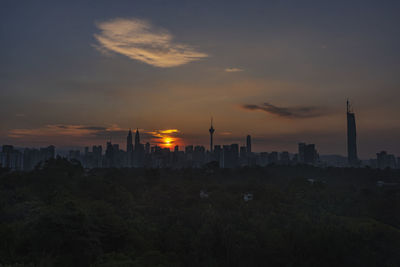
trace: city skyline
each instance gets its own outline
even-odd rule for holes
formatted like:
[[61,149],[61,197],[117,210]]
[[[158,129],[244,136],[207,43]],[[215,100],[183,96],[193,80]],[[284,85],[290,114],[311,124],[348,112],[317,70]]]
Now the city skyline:
[[135,141],[133,145],[133,136],[130,128],[127,134],[126,141],[126,150],[121,149],[120,144],[113,143],[111,139],[107,141],[104,151],[102,145],[89,147],[85,146],[84,151],[78,150],[69,150],[67,154],[60,153],[53,145],[37,149],[33,148],[16,149],[11,145],[2,145],[0,153],[0,168],[22,171],[30,171],[43,165],[55,158],[65,158],[73,162],[79,162],[84,169],[110,168],[171,168],[175,169],[188,168],[222,168],[263,167],[271,165],[278,165],[291,166],[302,164],[320,167],[363,167],[383,169],[389,168],[394,169],[400,168],[400,158],[383,150],[377,153],[375,158],[367,160],[360,160],[357,155],[355,115],[350,108],[349,101],[347,101],[348,129],[348,156],[330,155],[320,155],[316,145],[303,142],[298,143],[297,153],[290,153],[286,151],[252,152],[252,137],[247,134],[245,145],[235,143],[231,144],[213,144],[213,135],[215,131],[211,119],[210,134],[210,146],[208,150],[203,145],[185,145],[183,149],[173,142],[173,138],[164,137],[161,142],[152,145],[148,142],[142,143],[138,127],[135,132]]
[[[356,116],[348,98],[346,102],[347,134],[347,157],[333,154],[323,155],[319,154],[316,143],[298,142],[297,153],[286,151],[269,151],[253,152],[251,135],[247,134],[244,146],[242,142],[227,144],[228,143],[214,144],[214,134],[216,130],[213,123],[213,116],[210,120],[209,137],[209,149],[202,145],[185,144],[182,137],[178,137],[179,130],[175,129],[162,130],[149,132],[143,131],[136,127],[134,142],[131,127],[126,136],[125,150],[121,149],[120,144],[113,142],[111,137],[107,140],[104,153],[102,145],[93,145],[91,150],[87,144],[82,152],[82,148],[68,150],[67,154],[57,151],[54,145],[37,149],[33,148],[15,149],[13,145],[3,145],[0,154],[0,166],[14,170],[21,170],[28,171],[51,159],[61,156],[73,161],[78,161],[85,169],[102,168],[201,168],[209,166],[216,166],[224,168],[253,167],[257,166],[264,167],[272,164],[287,165],[306,164],[321,167],[364,167],[384,169],[389,168],[395,169],[400,167],[400,157],[390,154],[385,150],[376,153],[376,158],[362,159],[358,157]],[[143,144],[140,132],[152,137]]]
[[[181,133],[176,129],[172,129],[153,131],[145,131],[141,129],[140,130],[148,138],[144,138],[148,150],[150,146],[159,147],[165,149],[177,151],[180,149],[195,145],[205,148],[204,144],[189,144],[184,142]],[[347,127],[347,159],[348,165],[356,167],[361,165],[361,159],[359,159],[357,151],[357,143],[356,124],[355,113],[353,112],[353,108],[348,99],[347,98],[346,105]],[[130,127],[126,139],[126,148],[125,152],[130,153],[136,152],[141,145],[139,132],[139,128],[136,128],[135,135],[135,142],[133,145],[133,138],[131,129]],[[211,117],[210,123],[209,134],[210,136],[208,152],[214,153],[214,134],[216,130],[213,126],[213,117]],[[252,153],[251,136],[247,134],[245,142],[246,146],[244,147],[245,153]],[[302,140],[298,144],[298,156],[304,160],[304,156],[300,151],[300,147],[307,146]],[[96,147],[96,144],[85,144],[85,147],[78,147],[78,151],[84,149],[86,152],[88,148],[90,146]],[[112,145],[112,137],[111,135],[106,139],[107,146]],[[100,130],[94,127],[95,128],[88,128],[85,130]],[[72,147],[64,147],[64,154],[67,148],[74,148]],[[315,144],[313,144],[311,150],[314,151]],[[288,153],[290,152],[286,150],[279,150]],[[326,153],[326,155],[335,155],[331,153]],[[243,144],[239,140],[238,145]],[[222,144],[217,144],[215,147],[220,146]],[[119,129],[122,133],[123,133],[123,129]],[[292,148],[290,153],[294,153]],[[256,151],[261,153],[266,151]],[[130,160],[134,160],[132,155]],[[384,149],[381,153],[386,152]],[[144,151],[144,147],[140,148]]]
[[352,102],[357,118],[357,156],[361,159],[374,157],[377,151],[385,150],[400,155],[399,79],[397,74],[400,70],[398,49],[400,42],[398,31],[400,4],[396,1],[377,2],[353,1],[338,1],[332,2],[310,1],[299,3],[295,1],[253,1],[203,1],[199,3],[172,1],[167,5],[161,1],[123,1],[69,2],[59,3],[44,1],[39,4],[28,1],[4,1],[0,14],[0,104],[0,143],[24,147],[41,147],[53,144],[58,148],[79,147],[103,144],[111,137],[114,143],[124,144],[127,130],[139,128],[143,139],[155,143],[165,139],[170,147],[176,143],[180,145],[197,144],[208,147],[210,143],[209,118],[213,116],[217,128],[212,138],[215,144],[244,143],[243,136],[252,135],[252,151],[296,151],[298,142],[315,143],[321,153],[347,155],[346,115],[343,111],[343,103],[348,96]]

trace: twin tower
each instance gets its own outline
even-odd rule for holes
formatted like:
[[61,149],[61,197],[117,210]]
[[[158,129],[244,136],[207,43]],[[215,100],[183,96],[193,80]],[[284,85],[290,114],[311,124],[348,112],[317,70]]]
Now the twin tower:
[[133,144],[132,133],[131,128],[128,133],[127,140],[127,146],[126,151],[129,152],[138,151],[141,147],[140,140],[140,136],[138,128],[136,131],[135,138],[135,146],[133,146]]

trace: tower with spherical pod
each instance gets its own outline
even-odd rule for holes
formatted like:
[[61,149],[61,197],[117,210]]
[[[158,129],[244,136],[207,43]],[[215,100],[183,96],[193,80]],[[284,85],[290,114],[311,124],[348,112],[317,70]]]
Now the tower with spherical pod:
[[211,116],[211,126],[209,130],[210,136],[210,152],[213,152],[213,135],[215,131],[215,129],[213,127],[213,119]]

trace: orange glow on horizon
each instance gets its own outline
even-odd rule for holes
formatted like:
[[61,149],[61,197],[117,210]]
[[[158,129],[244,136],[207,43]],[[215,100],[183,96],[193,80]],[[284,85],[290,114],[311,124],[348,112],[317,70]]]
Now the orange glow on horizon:
[[166,148],[173,149],[176,145],[180,146],[184,145],[182,143],[182,139],[176,135],[180,133],[180,131],[176,129],[167,129],[165,130],[157,130],[149,133],[154,136],[153,137],[152,141],[158,146],[162,148]]
[[168,136],[166,136],[162,138],[160,144],[159,142],[160,147],[167,148],[171,148],[175,146],[175,145],[179,145],[177,143],[177,138],[175,138]]

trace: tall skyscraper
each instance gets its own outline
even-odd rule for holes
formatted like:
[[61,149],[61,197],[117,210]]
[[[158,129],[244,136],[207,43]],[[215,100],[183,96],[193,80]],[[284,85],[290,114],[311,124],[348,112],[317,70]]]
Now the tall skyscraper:
[[213,120],[211,117],[211,126],[209,130],[210,136],[210,152],[213,152],[213,135],[215,131],[215,129],[213,127]]
[[135,150],[139,150],[140,148],[140,136],[138,128],[136,131],[135,138]]
[[252,152],[251,143],[251,136],[249,135],[247,135],[246,142],[247,152],[249,156]]
[[298,146],[298,162],[300,163],[304,163],[304,153],[306,144],[302,142],[303,143],[299,143]]
[[357,153],[356,132],[356,128],[355,115],[352,111],[349,101],[347,99],[347,143],[348,161],[349,165],[353,166],[357,166],[359,162],[358,159]]
[[131,128],[128,133],[127,140],[127,146],[126,151],[129,153],[133,152],[133,142]]

